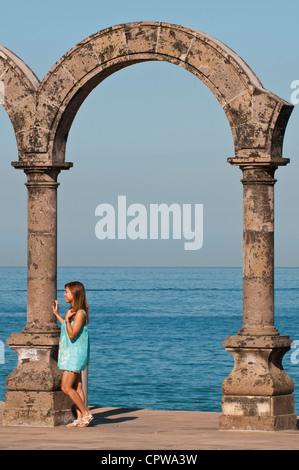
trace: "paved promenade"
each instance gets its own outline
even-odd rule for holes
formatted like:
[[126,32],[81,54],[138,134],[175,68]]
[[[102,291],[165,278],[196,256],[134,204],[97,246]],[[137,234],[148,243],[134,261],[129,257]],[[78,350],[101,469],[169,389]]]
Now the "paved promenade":
[[142,409],[116,408],[90,408],[95,418],[88,428],[66,428],[62,426],[52,428],[20,426],[2,426],[1,418],[4,408],[4,403],[0,401],[0,449],[15,450],[136,450],[166,450],[170,451],[183,450],[293,450],[299,450],[299,431],[262,432],[248,431],[218,431],[218,425],[219,413],[209,412],[175,411],[157,411]]

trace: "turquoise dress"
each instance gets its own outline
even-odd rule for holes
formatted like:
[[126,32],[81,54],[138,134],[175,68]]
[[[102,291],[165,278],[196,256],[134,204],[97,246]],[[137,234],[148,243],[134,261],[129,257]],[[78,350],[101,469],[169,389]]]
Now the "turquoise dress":
[[[87,326],[87,317],[86,322],[81,328],[78,334],[74,339],[70,339],[67,332],[65,320],[64,319],[61,325],[61,329],[59,345],[58,362],[58,368],[63,370],[72,371],[76,371],[78,372],[84,370],[89,361],[90,353],[90,349],[89,336]],[[86,317],[86,313],[82,310]],[[73,325],[74,321],[70,324]]]

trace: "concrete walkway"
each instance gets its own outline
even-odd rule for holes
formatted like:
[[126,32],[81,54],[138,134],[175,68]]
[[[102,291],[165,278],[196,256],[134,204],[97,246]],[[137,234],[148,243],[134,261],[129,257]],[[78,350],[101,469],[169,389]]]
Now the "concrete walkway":
[[66,428],[61,426],[52,428],[20,426],[3,426],[1,419],[4,408],[4,403],[0,401],[0,449],[5,450],[120,450],[166,450],[170,451],[185,450],[299,450],[299,431],[262,432],[248,431],[218,431],[218,425],[219,413],[209,412],[177,411],[157,411],[142,409],[112,408],[90,408],[95,418],[88,428]]

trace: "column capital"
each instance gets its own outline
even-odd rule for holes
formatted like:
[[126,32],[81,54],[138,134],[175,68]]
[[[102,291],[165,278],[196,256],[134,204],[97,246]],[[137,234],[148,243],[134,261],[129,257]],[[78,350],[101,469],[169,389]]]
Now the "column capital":
[[73,162],[55,162],[27,161],[23,161],[11,162],[11,164],[14,168],[23,170],[26,173],[38,172],[42,173],[53,172],[57,172],[57,174],[62,170],[68,170],[73,166]]
[[57,178],[60,171],[59,169],[53,169],[43,170],[34,168],[36,169],[29,169],[24,170],[27,176],[27,181],[24,185],[29,189],[33,188],[56,189],[59,185]]
[[257,155],[250,157],[241,157],[237,156],[233,157],[229,157],[227,160],[231,165],[238,166],[242,169],[242,167],[246,166],[263,167],[275,167],[275,170],[279,166],[285,166],[290,162],[290,158],[274,158],[264,157]]
[[243,178],[241,181],[243,185],[273,185],[278,181],[274,177],[275,172],[278,167],[268,166],[257,166],[250,165],[246,166],[242,166],[241,169],[243,173]]
[[26,173],[27,177],[27,181],[25,184],[28,189],[33,188],[56,188],[60,185],[57,181],[57,177],[61,170],[71,168],[73,164],[70,162],[56,162],[52,164],[39,162],[31,162],[19,161],[17,162],[11,162],[12,166],[17,169],[22,169]]
[[236,156],[236,157],[226,159],[229,163],[234,166],[239,166],[243,173],[244,178],[241,181],[243,185],[274,185],[277,181],[274,177],[275,172],[279,166],[284,166],[288,164],[290,160],[289,158],[271,158],[258,156],[248,157],[240,157]]

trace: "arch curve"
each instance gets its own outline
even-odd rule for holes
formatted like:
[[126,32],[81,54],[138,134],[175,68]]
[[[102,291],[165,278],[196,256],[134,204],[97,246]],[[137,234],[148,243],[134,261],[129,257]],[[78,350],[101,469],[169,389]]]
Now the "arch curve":
[[234,163],[242,162],[273,162],[278,165],[283,164],[282,149],[284,134],[293,106],[265,89],[248,65],[233,51],[215,38],[196,30],[182,26],[160,22],[137,22],[113,26],[98,32],[82,41],[65,54],[51,69],[41,83],[28,66],[4,46],[0,46],[0,97],[14,127],[19,153],[19,163],[24,166],[28,164],[65,165],[65,148],[69,130],[76,114],[82,103],[91,91],[102,81],[110,75],[124,67],[144,61],[166,61],[184,68],[195,75],[210,88],[224,110],[230,125],[235,148]]
[[235,149],[235,156],[242,158],[261,159],[282,158],[282,142],[285,128],[293,106],[264,89],[257,77],[244,61],[234,52],[222,43],[208,35],[190,28],[166,23],[152,22],[138,22],[115,26],[101,31],[87,38],[75,46],[58,61],[43,80],[38,90],[37,129],[42,144],[39,150],[47,155],[50,160],[58,162],[64,161],[66,140],[73,120],[81,104],[91,91],[102,81],[110,75],[124,67],[144,61],[166,61],[184,68],[195,75],[210,88],[225,112],[231,127]]
[[36,95],[40,82],[39,80],[29,67],[17,56],[4,46],[0,45],[0,86],[1,98],[0,102],[4,107],[12,123],[14,129],[19,151],[22,151],[25,147],[24,136],[35,124],[36,99]]

